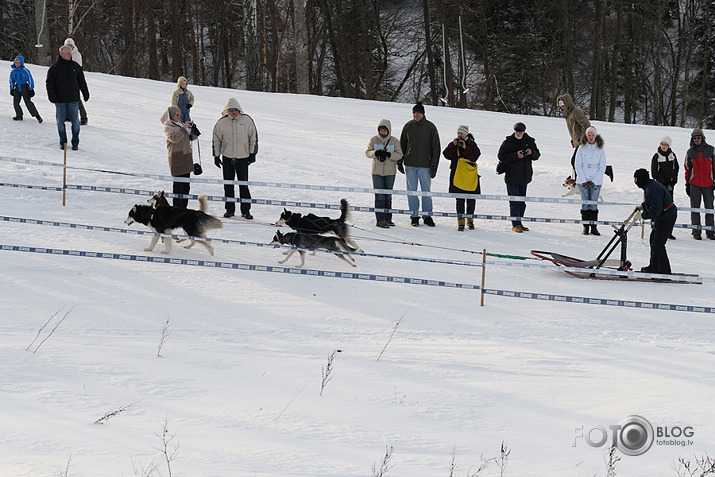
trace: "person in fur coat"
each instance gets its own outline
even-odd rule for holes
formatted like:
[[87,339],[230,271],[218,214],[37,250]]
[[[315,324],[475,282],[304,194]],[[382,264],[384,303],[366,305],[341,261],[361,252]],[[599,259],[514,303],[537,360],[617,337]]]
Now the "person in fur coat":
[[[164,133],[167,145],[169,166],[171,175],[175,177],[190,178],[190,173],[194,170],[193,163],[192,149],[190,141],[196,139],[196,136],[192,135],[190,122],[180,123],[181,113],[178,107],[174,106],[170,106],[162,115],[160,120],[164,126]],[[190,182],[173,182],[173,193],[178,194],[189,194],[190,190]],[[184,198],[173,198],[173,205],[177,207],[187,208],[188,204],[188,199]]]

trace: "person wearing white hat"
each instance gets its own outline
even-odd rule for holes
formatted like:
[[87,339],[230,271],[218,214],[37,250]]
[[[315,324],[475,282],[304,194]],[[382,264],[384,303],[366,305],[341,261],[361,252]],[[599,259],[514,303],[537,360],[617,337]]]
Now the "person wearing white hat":
[[[586,130],[585,135],[581,140],[581,144],[576,152],[574,165],[577,176],[577,184],[583,201],[598,202],[606,166],[606,154],[604,148],[604,142],[594,126],[589,126]],[[583,235],[593,234],[598,236],[600,233],[597,228],[597,223],[599,211],[597,205],[583,203],[581,209],[582,221],[593,221],[593,224],[583,224]]]
[[[83,67],[83,59],[81,54],[75,43],[75,41],[71,38],[67,38],[64,43],[64,46],[68,46],[71,50],[71,57],[72,61],[76,62],[80,67]],[[80,116],[80,125],[87,125],[88,122],[87,113],[81,98],[78,102],[78,108]],[[70,120],[69,116],[67,116],[66,121]]]
[[[669,136],[664,136],[660,141],[659,148],[652,158],[651,165],[651,174],[653,179],[665,186],[669,193],[674,197],[674,186],[678,183],[679,164],[676,155],[671,147],[672,141]],[[676,240],[672,233],[669,237],[670,240]]]

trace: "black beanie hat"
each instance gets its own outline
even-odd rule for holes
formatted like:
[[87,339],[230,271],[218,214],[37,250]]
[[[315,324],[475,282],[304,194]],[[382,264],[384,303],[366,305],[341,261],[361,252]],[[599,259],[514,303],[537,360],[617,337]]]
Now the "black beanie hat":
[[526,129],[526,128],[525,124],[521,122],[517,122],[514,126],[513,129],[518,132],[525,131]]
[[634,172],[634,176],[636,185],[640,188],[644,188],[646,184],[650,179],[648,171],[646,169],[640,168]]
[[413,113],[417,112],[423,115],[425,114],[425,109],[422,103],[423,102],[416,102],[418,103],[413,106],[412,111]]

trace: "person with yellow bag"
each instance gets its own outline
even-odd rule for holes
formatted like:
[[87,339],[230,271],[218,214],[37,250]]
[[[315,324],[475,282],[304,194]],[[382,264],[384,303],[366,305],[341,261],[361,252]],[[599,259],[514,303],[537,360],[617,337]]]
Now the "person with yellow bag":
[[[457,129],[457,137],[452,140],[443,151],[443,156],[451,161],[450,170],[450,183],[449,192],[463,194],[481,194],[477,162],[481,152],[471,133],[466,125],[460,125]],[[456,198],[456,213],[461,214],[474,215],[476,199],[466,198]],[[473,217],[458,217],[458,231],[464,231],[465,223],[470,230],[475,230]]]

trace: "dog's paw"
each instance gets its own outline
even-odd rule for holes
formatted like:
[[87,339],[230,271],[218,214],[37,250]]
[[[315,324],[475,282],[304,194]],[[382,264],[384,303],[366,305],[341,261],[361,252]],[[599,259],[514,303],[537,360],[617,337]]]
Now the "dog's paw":
[[163,250],[159,253],[165,254],[169,254],[171,252],[168,250]]
[[143,251],[152,251],[153,249],[153,247],[148,247],[143,249],[145,250]]

